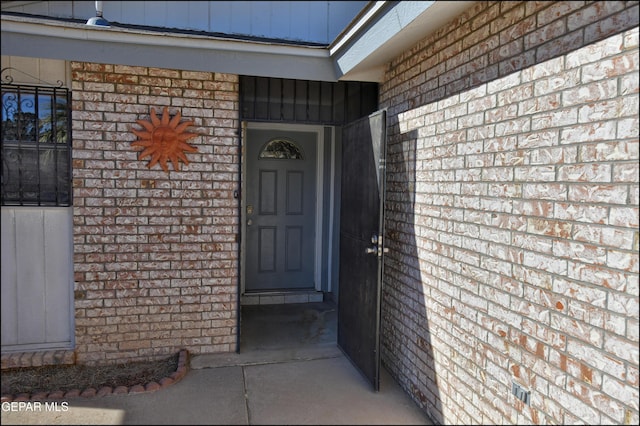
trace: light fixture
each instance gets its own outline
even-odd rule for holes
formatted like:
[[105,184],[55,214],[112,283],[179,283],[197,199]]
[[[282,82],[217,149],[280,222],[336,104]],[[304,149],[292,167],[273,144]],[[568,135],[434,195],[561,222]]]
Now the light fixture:
[[86,24],[87,25],[106,28],[110,27],[110,23],[103,18],[103,14],[102,1],[95,1],[96,16],[89,19]]

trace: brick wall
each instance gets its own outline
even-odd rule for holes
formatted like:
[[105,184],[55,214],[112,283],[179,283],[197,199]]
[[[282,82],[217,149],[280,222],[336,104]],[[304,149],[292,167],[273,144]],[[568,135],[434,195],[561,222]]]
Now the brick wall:
[[[404,388],[435,421],[442,424],[573,424],[638,424],[638,351],[639,235],[638,2],[478,2],[473,8],[390,63],[381,90],[381,104],[389,111],[387,242],[391,250],[386,258],[383,294],[383,362]],[[530,407],[511,395],[512,381],[531,391]]]
[[[76,354],[78,363],[93,364],[154,359],[174,354],[183,348],[194,354],[235,351],[237,320],[237,256],[238,212],[234,192],[238,187],[238,79],[236,75],[72,62],[73,98],[73,156],[75,301]],[[130,146],[137,139],[131,129],[143,130],[136,120],[149,121],[152,107],[160,117],[166,105],[172,119],[179,112],[183,122],[194,121],[185,131],[198,134],[186,142],[198,148],[198,152],[187,152],[188,166],[181,162],[179,172],[170,163],[168,174],[158,164],[148,169],[149,158],[138,160],[140,149]]]

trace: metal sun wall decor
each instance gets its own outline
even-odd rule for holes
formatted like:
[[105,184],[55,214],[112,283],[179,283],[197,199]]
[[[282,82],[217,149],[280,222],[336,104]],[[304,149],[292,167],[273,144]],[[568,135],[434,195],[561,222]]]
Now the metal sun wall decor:
[[180,111],[172,118],[170,118],[166,105],[163,110],[162,117],[158,118],[154,109],[151,109],[150,117],[150,121],[138,120],[135,121],[145,129],[141,130],[132,129],[132,131],[139,139],[131,143],[131,146],[144,148],[139,154],[138,158],[141,160],[147,157],[151,157],[148,164],[148,169],[159,163],[163,170],[168,173],[168,162],[170,161],[173,165],[174,170],[179,171],[179,160],[181,160],[186,164],[190,164],[184,151],[193,152],[197,152],[198,148],[190,145],[186,143],[187,140],[198,135],[194,133],[185,132],[186,128],[194,123],[191,121],[186,121],[180,124],[181,116]]

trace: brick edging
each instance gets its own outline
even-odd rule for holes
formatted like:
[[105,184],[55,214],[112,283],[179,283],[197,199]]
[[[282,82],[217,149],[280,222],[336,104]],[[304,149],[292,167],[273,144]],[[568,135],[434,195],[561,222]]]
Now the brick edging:
[[80,397],[84,398],[99,397],[112,395],[135,394],[149,392],[153,392],[167,387],[179,381],[186,375],[188,368],[188,351],[184,349],[179,352],[177,369],[167,377],[162,378],[158,382],[152,381],[145,384],[139,384],[128,387],[126,386],[119,386],[115,388],[107,386],[98,389],[90,387],[83,390],[77,389],[72,389],[68,391],[56,390],[49,392],[45,392],[10,394],[3,394],[1,397],[1,402],[23,402],[67,399]]
[[23,352],[3,353],[1,356],[1,369],[4,370],[14,368],[21,368],[47,366],[64,365],[73,365],[77,363],[76,352],[73,350],[64,349],[62,350],[53,350],[29,352]]

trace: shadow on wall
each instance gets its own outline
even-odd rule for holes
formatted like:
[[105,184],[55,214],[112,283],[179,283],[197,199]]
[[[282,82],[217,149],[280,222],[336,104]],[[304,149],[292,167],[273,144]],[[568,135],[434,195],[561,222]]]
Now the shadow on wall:
[[[638,26],[640,22],[639,7],[637,3],[611,2],[595,2],[586,5],[581,2],[559,2],[540,2],[536,5],[530,2],[497,2],[491,5],[480,1],[466,13],[421,42],[408,53],[401,54],[391,63],[388,71],[395,74],[396,68],[411,71],[407,64],[414,62],[413,58],[418,56],[428,58],[418,65],[427,79],[413,78],[405,82],[407,86],[398,94],[403,100],[392,108],[399,112],[408,110],[442,100],[538,64],[567,54]],[[501,32],[464,49],[460,47],[460,41],[452,38],[467,21],[488,20],[476,33],[487,27],[502,26]],[[570,18],[573,31],[561,34],[545,35],[549,28],[563,23]],[[546,14],[555,18],[543,28],[528,28],[534,16]],[[494,8],[499,8],[499,17],[494,21],[481,15],[490,14]],[[522,15],[521,19],[515,19],[511,26],[506,26],[507,15],[512,17]],[[448,73],[441,71],[440,66],[448,62],[446,69],[454,71]],[[388,100],[384,100],[380,107],[393,107]],[[407,93],[415,94],[407,97]]]
[[[439,423],[443,423],[441,401],[431,344],[434,327],[429,324],[428,312],[438,312],[439,306],[426,306],[424,292],[427,287],[423,283],[429,283],[428,270],[421,270],[419,251],[435,249],[426,246],[427,240],[420,237],[422,231],[415,228],[416,196],[416,161],[417,131],[400,134],[397,116],[389,116],[388,133],[395,136],[394,143],[387,147],[387,171],[385,221],[386,245],[390,250],[385,256],[385,280],[382,288],[381,359],[385,367],[425,410],[431,418]],[[416,370],[427,376],[420,383],[414,380]]]

